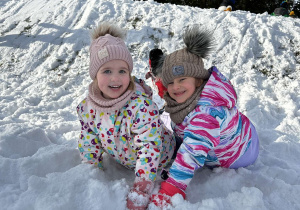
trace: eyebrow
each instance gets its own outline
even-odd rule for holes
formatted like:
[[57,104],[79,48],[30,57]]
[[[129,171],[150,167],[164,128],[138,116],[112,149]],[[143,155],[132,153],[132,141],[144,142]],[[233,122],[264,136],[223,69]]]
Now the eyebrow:
[[[123,69],[129,70],[129,68],[124,66],[122,66],[118,69],[121,70],[125,70]],[[112,67],[110,66],[108,66],[102,69],[103,70],[112,69]]]
[[121,69],[125,69],[129,70],[129,68],[124,66],[124,67],[119,68]]

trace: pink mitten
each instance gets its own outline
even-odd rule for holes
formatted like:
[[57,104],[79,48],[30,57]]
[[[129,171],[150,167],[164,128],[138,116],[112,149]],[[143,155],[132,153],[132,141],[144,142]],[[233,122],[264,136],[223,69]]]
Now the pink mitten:
[[127,198],[127,208],[131,210],[145,210],[147,207],[150,199],[150,195],[153,189],[154,184],[153,183],[151,180],[146,180],[142,178],[139,178],[137,177],[134,184],[132,189],[130,191]]
[[151,202],[155,204],[157,206],[161,208],[171,203],[171,197],[175,195],[175,194],[179,194],[183,196],[184,200],[186,196],[185,192],[173,185],[165,181],[163,183],[162,181],[161,187],[157,195],[152,195],[152,197]]

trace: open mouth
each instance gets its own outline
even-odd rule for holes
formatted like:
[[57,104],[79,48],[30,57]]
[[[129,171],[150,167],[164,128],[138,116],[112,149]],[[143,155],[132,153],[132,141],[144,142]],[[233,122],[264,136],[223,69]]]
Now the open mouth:
[[176,96],[180,96],[184,94],[186,92],[184,91],[180,92],[177,92],[173,94]]
[[117,89],[121,88],[121,85],[115,85],[111,86],[108,86],[113,89]]

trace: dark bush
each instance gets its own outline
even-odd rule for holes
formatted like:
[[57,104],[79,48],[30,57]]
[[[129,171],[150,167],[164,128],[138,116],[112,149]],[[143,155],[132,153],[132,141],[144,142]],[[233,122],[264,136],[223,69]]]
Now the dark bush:
[[[257,14],[267,12],[270,14],[275,10],[275,8],[279,7],[282,0],[236,0],[236,2],[235,6],[236,10],[243,10],[252,12]],[[180,5],[184,5],[203,8],[218,8],[222,1],[223,0],[156,0],[157,2],[162,3],[168,3]],[[299,6],[300,2],[297,3],[298,6],[297,13],[299,13]],[[290,10],[292,7],[292,0],[290,0],[291,4],[290,5]],[[300,15],[295,14],[298,16]]]

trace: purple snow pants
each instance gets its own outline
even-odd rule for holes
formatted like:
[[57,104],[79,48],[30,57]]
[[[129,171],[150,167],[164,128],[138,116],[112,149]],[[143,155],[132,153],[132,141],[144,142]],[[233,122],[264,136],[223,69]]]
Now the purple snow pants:
[[245,153],[236,161],[228,168],[235,169],[242,167],[246,167],[254,163],[256,160],[258,156],[259,152],[259,141],[257,133],[255,128],[251,123],[252,137],[251,142]]

